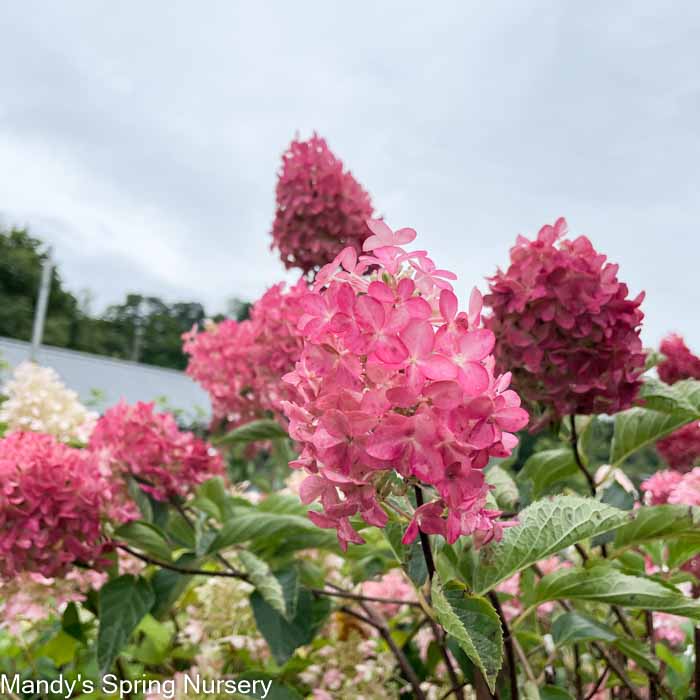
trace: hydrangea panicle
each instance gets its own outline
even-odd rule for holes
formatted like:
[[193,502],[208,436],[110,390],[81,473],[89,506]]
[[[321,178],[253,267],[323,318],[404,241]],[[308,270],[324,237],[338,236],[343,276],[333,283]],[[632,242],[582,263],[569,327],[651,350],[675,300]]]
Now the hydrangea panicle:
[[0,404],[0,423],[5,423],[8,430],[30,431],[50,434],[65,442],[75,441],[86,443],[97,419],[97,414],[86,409],[80,402],[76,393],[65,386],[53,368],[41,366],[33,362],[26,361],[21,363],[15,368],[11,377],[0,390],[0,393],[8,398]]
[[305,469],[309,474],[299,490],[303,503],[319,500],[324,510],[308,514],[319,527],[336,528],[341,546],[364,541],[350,523],[350,516],[359,515],[369,524],[383,527],[388,518],[378,499],[377,484],[387,472],[395,472],[406,481],[433,488],[435,497],[417,509],[403,539],[409,543],[420,531],[442,535],[452,543],[461,535],[473,535],[477,544],[499,537],[506,523],[498,521],[499,512],[486,508],[488,490],[482,470],[491,456],[508,456],[518,439],[512,434],[526,425],[528,418],[516,393],[509,388],[510,374],[494,375],[493,333],[480,327],[481,297],[474,292],[468,312],[461,312],[450,282],[455,275],[437,267],[424,251],[407,251],[404,247],[417,237],[412,229],[391,230],[382,220],[368,223],[373,235],[364,242],[366,253],[358,257],[353,248],[347,248],[319,271],[312,289],[300,299],[303,312],[298,325],[307,342],[295,369],[284,378],[296,389],[297,399],[282,404],[290,423],[290,436],[301,445],[301,454],[290,466]]
[[0,577],[11,578],[21,573],[35,573],[48,578],[64,575],[76,561],[89,564],[97,561],[103,549],[101,537],[101,516],[109,491],[99,477],[92,455],[86,451],[66,446],[51,435],[29,432],[13,432],[0,441]]
[[500,270],[489,280],[491,292],[484,299],[493,312],[485,323],[497,337],[495,352],[498,369],[512,369],[514,386],[527,402],[543,405],[547,409],[539,424],[566,415],[616,412],[631,406],[639,390],[645,359],[639,335],[643,313],[639,308],[645,293],[628,299],[628,287],[617,279],[618,266],[606,262],[606,257],[598,253],[585,235],[572,240],[564,238],[567,232],[566,220],[559,218],[554,225],[544,226],[532,242],[520,235],[510,253],[510,267],[504,272]]
[[282,376],[291,370],[300,356],[303,340],[296,329],[301,313],[299,301],[308,291],[306,283],[301,280],[286,291],[283,284],[274,285],[253,305],[249,319],[243,321],[225,320],[218,324],[212,324],[201,333],[195,329],[184,335],[184,352],[190,355],[187,373],[209,393],[215,420],[237,425],[266,416],[269,412],[281,414],[281,401],[292,398],[293,389],[281,380]]
[[[700,421],[696,420],[680,428],[657,442],[656,446],[658,451],[671,468],[681,471],[687,471],[700,463]],[[700,357],[695,355],[689,350],[681,336],[672,333],[661,341],[660,350],[665,359],[656,366],[659,376],[665,383],[672,384],[687,379],[700,380]]]
[[164,501],[174,497],[184,496],[196,485],[215,475],[222,473],[223,465],[220,455],[207,443],[190,432],[181,431],[172,415],[168,413],[156,413],[154,404],[141,402],[131,405],[122,402],[107,411],[99,420],[89,442],[88,449],[98,456],[101,466],[108,469],[124,500],[128,499],[126,488],[126,477],[133,477],[143,489],[158,500]]
[[370,197],[349,171],[343,170],[343,164],[329,149],[324,139],[315,134],[306,141],[294,140],[284,154],[276,190],[276,214],[272,229],[273,247],[278,248],[284,265],[288,268],[299,267],[305,274],[329,263],[344,247],[351,246],[359,255],[363,240],[371,234],[365,221],[372,216],[373,209]]
[[664,355],[664,359],[658,364],[657,369],[660,379],[669,385],[684,379],[700,379],[700,358],[692,353],[681,336],[676,334],[670,334],[661,341],[660,352]]

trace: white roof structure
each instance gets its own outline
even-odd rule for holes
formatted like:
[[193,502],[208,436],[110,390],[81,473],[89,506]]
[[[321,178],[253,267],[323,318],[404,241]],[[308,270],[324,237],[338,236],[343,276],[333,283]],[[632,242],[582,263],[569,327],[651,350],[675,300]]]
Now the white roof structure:
[[[50,346],[41,346],[36,360],[40,365],[53,368],[67,386],[78,393],[82,401],[95,410],[101,411],[123,399],[129,403],[140,401],[157,401],[169,409],[184,413],[183,417],[202,422],[210,418],[211,410],[208,395],[183,372]],[[13,367],[30,357],[31,344],[26,342],[0,337],[0,358]]]

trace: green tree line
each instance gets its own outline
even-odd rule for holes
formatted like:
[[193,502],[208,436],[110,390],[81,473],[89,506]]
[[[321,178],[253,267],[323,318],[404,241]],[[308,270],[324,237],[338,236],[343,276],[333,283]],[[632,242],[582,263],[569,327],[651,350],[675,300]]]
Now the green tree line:
[[[45,344],[181,370],[186,367],[187,360],[182,351],[181,335],[208,317],[204,307],[200,302],[180,302],[169,304],[157,297],[133,293],[127,294],[124,303],[109,306],[104,313],[97,315],[91,313],[86,300],[81,300],[66,288],[59,270],[54,266],[43,341]],[[0,336],[30,341],[42,269],[46,256],[44,243],[22,228],[0,229]],[[240,318],[247,316],[248,305],[235,299],[228,305],[232,316]]]

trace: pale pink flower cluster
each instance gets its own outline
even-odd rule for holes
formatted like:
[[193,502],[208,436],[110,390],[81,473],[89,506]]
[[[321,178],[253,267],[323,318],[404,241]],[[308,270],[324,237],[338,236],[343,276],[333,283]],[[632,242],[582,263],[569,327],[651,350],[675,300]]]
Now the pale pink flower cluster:
[[438,268],[424,251],[408,251],[403,247],[415,240],[415,230],[404,228],[394,232],[382,221],[370,221],[371,236],[362,244],[366,254],[358,258],[354,249],[348,247],[318,273],[312,289],[300,298],[303,313],[298,326],[306,341],[299,363],[284,379],[298,391],[296,400],[282,403],[290,424],[290,435],[302,446],[300,457],[290,465],[311,472],[300,489],[305,504],[320,499],[324,512],[310,511],[309,516],[318,526],[337,529],[341,547],[364,541],[350,524],[350,517],[358,514],[369,524],[384,527],[388,518],[377,497],[377,481],[394,471],[408,481],[433,488],[438,496],[417,509],[403,541],[412,542],[420,531],[442,535],[451,543],[461,535],[475,535],[477,543],[500,537],[505,524],[496,520],[500,513],[486,508],[487,488],[482,470],[491,456],[507,457],[518,441],[513,433],[526,425],[528,418],[515,391],[509,390],[510,373],[494,376],[494,333],[480,327],[482,302],[479,292],[473,292],[468,312],[460,312],[452,287],[453,273]]
[[298,300],[309,291],[306,283],[302,280],[286,291],[282,283],[272,287],[252,306],[250,319],[240,322],[228,319],[199,332],[195,329],[184,335],[184,352],[190,356],[187,373],[201,385],[210,395],[215,420],[237,425],[262,417],[270,413],[279,414],[281,401],[293,397],[293,389],[281,381],[282,376],[291,370],[301,354],[303,340],[296,329],[301,312]]
[[61,615],[68,603],[83,601],[89,589],[99,590],[108,578],[107,574],[90,569],[73,568],[64,576],[56,578],[48,578],[37,573],[21,573],[9,581],[0,580],[0,629],[5,628],[15,637],[22,637],[31,625],[56,615]]
[[673,504],[700,505],[700,466],[686,473],[670,470],[658,471],[640,485],[645,492],[645,499],[648,504],[653,505],[668,503]]
[[[416,600],[415,590],[412,584],[406,578],[400,569],[393,569],[383,575],[379,580],[362,582],[362,594],[367,596],[399,600],[410,602]],[[389,603],[371,603],[386,617],[391,618],[398,614],[403,606],[399,604]]]
[[686,632],[683,628],[683,623],[687,622],[687,618],[682,618],[671,614],[659,612],[653,613],[654,628],[657,639],[662,639],[668,642],[671,646],[678,647],[682,646],[686,639]]
[[122,402],[107,411],[99,420],[92,434],[88,447],[99,459],[101,468],[109,470],[123,500],[129,500],[126,489],[127,477],[135,479],[142,489],[158,500],[164,501],[174,497],[187,495],[193,487],[223,471],[223,463],[220,455],[207,443],[190,432],[180,430],[172,414],[156,412],[153,403],[138,402],[132,406]]
[[53,436],[30,432],[15,432],[0,440],[0,578],[11,578],[22,572],[38,573],[47,578],[64,575],[77,560],[89,565],[98,560],[103,549],[101,534],[101,516],[111,495],[109,488],[99,477],[93,458],[88,452],[69,447],[57,441]]
[[0,395],[6,396],[6,400],[0,403],[0,423],[6,424],[8,431],[18,430],[45,433],[53,435],[63,442],[87,442],[97,419],[97,414],[88,410],[81,403],[76,392],[67,388],[53,369],[29,361],[21,363],[15,368],[11,377],[0,390]]

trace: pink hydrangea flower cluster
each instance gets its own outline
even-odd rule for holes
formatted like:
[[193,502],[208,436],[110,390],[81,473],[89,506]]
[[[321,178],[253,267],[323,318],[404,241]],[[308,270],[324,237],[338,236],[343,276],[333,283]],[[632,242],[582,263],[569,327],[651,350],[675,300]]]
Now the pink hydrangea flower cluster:
[[700,421],[696,420],[678,429],[665,438],[658,441],[656,445],[658,451],[671,468],[680,471],[687,471],[700,463]]
[[[700,421],[693,421],[657,442],[656,447],[669,466],[680,471],[686,471],[700,463]],[[685,379],[700,379],[700,359],[689,350],[681,336],[672,333],[661,341],[660,351],[666,357],[657,367],[659,377],[669,385]]]
[[315,270],[331,261],[344,247],[351,246],[360,254],[363,240],[370,234],[365,221],[374,213],[370,197],[349,171],[344,171],[342,162],[329,149],[324,139],[315,134],[307,141],[294,140],[283,156],[283,162],[276,189],[276,214],[272,229],[273,247],[278,247],[283,264],[288,268],[299,268],[305,273]]
[[[673,504],[681,505],[700,506],[700,466],[686,473],[670,470],[658,471],[641,484],[646,503],[650,505]],[[683,565],[683,569],[700,579],[700,555],[696,555]]]
[[171,413],[156,413],[153,403],[138,403],[131,405],[122,402],[109,410],[99,419],[90,439],[88,449],[98,457],[101,467],[110,471],[122,499],[127,500],[126,477],[133,477],[143,489],[158,500],[164,501],[174,497],[186,495],[194,486],[223,471],[223,463],[221,457],[210,445],[190,432],[181,431]]
[[0,577],[11,578],[23,572],[35,573],[48,578],[63,575],[77,561],[91,564],[97,561],[103,549],[101,534],[101,515],[110,492],[98,476],[96,466],[89,453],[64,445],[51,435],[29,432],[15,432],[0,440]]
[[645,361],[639,334],[643,314],[639,307],[645,294],[629,300],[627,286],[617,279],[618,266],[606,262],[606,257],[596,252],[588,238],[581,236],[572,241],[563,238],[567,231],[566,221],[562,217],[553,225],[543,226],[534,242],[520,236],[510,252],[511,263],[506,272],[499,270],[490,280],[490,293],[484,301],[494,312],[485,324],[495,333],[497,367],[512,369],[514,386],[527,401],[540,404],[547,408],[542,424],[557,416],[598,413],[613,413],[630,406],[637,395]]
[[685,343],[683,338],[676,334],[670,334],[663,339],[660,345],[660,351],[666,358],[658,364],[657,369],[660,379],[669,385],[681,380],[690,378],[695,379],[700,379],[700,358],[692,353]]
[[508,456],[518,440],[513,433],[526,425],[528,418],[516,393],[508,388],[511,374],[494,375],[494,333],[480,327],[482,300],[477,291],[473,292],[468,312],[461,312],[450,282],[456,275],[438,268],[425,252],[404,249],[417,235],[412,229],[391,230],[384,222],[368,222],[373,234],[363,244],[366,254],[358,258],[354,249],[348,247],[318,273],[312,290],[300,299],[304,313],[298,325],[306,340],[301,359],[285,379],[298,390],[298,400],[283,404],[290,423],[290,435],[302,446],[300,457],[290,465],[310,472],[299,492],[305,504],[320,499],[324,512],[310,511],[309,516],[318,526],[337,529],[341,547],[364,541],[350,524],[350,517],[358,514],[369,524],[383,527],[388,518],[378,499],[378,484],[389,473],[397,473],[410,484],[433,487],[437,497],[418,507],[403,539],[412,542],[420,532],[442,535],[451,543],[461,535],[474,535],[478,543],[500,537],[504,524],[496,519],[501,513],[486,508],[487,487],[482,470],[491,456]]
[[301,354],[303,340],[297,330],[297,324],[302,313],[299,301],[309,291],[306,283],[302,280],[286,291],[283,284],[274,285],[252,306],[250,319],[241,322],[226,320],[200,332],[195,329],[184,335],[184,351],[190,356],[187,373],[201,385],[211,396],[214,419],[236,425],[266,416],[269,412],[280,414],[282,401],[293,397],[293,388],[281,380],[282,376],[291,370]]
[[[362,594],[366,596],[384,598],[409,602],[416,600],[415,590],[412,584],[406,578],[400,569],[393,569],[384,575],[378,580],[362,582]],[[402,606],[395,603],[373,603],[382,614],[387,618],[391,618],[398,614]]]

